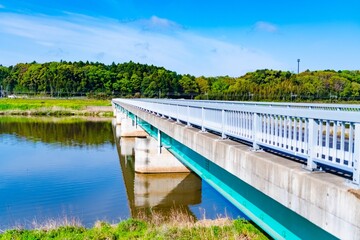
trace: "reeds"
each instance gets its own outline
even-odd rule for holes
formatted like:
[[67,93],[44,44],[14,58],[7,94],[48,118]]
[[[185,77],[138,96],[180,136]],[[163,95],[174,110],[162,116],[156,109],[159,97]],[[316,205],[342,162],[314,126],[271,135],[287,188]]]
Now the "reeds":
[[232,220],[226,217],[212,220],[206,219],[196,220],[195,217],[182,209],[172,209],[169,215],[165,216],[159,212],[151,210],[150,214],[141,211],[135,218],[131,218],[114,225],[101,221],[97,221],[93,228],[88,229],[84,228],[78,220],[73,218],[65,218],[58,220],[49,220],[43,223],[33,222],[34,230],[28,230],[19,228],[2,232],[0,230],[0,239],[83,239],[172,239],[170,240],[180,239],[269,239],[264,233],[248,221],[242,219]]
[[112,116],[113,112],[112,113],[111,105],[109,100],[76,99],[0,99],[0,115],[32,115],[43,116],[47,115],[54,116],[69,116],[73,115],[92,116]]

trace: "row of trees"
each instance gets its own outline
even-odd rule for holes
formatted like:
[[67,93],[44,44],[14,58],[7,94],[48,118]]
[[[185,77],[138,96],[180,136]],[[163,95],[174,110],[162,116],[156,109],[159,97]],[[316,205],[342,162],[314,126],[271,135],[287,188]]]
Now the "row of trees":
[[53,96],[97,95],[113,96],[111,95],[124,96],[164,97],[169,93],[176,95],[187,92],[187,81],[194,82],[194,77],[189,75],[180,75],[175,72],[167,70],[163,68],[130,62],[122,64],[115,64],[107,65],[100,63],[68,62],[63,61],[59,62],[52,62],[41,64],[35,62],[31,63],[20,63],[14,66],[6,67],[0,66],[0,84],[5,92],[12,93],[41,94]]
[[[224,94],[218,94],[213,84],[209,92],[210,96],[202,95],[201,98],[219,99],[220,98],[232,100],[254,100],[277,101],[293,101],[323,99],[330,99],[335,100],[339,99],[346,100],[360,100],[360,71],[335,71],[331,70],[317,71],[306,71],[299,74],[294,74],[287,71],[277,71],[264,69],[248,73],[243,76],[233,79],[229,78],[225,78],[221,84]],[[219,77],[215,83],[219,86]]]
[[334,71],[330,70],[307,72],[296,74],[286,71],[278,71],[265,69],[247,73],[243,76],[234,78],[226,76],[212,77],[195,77],[188,74],[182,75],[161,67],[131,62],[127,63],[106,65],[101,63],[69,62],[62,61],[40,64],[35,62],[31,63],[20,63],[14,66],[6,67],[0,65],[0,83],[2,90],[8,93],[20,93],[55,96],[74,96],[78,95],[138,97],[175,97],[207,99],[248,100],[257,100],[280,101],[315,99],[360,99],[360,71]]

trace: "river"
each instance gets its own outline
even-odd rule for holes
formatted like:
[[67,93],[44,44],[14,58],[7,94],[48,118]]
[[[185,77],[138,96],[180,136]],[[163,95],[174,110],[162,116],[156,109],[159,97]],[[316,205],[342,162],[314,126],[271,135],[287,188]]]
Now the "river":
[[[87,227],[91,227],[98,220],[104,220],[113,223],[148,212],[155,211],[167,216],[175,211],[185,211],[199,219],[205,218],[212,219],[219,217],[227,216],[231,218],[244,217],[242,213],[204,181],[195,174],[170,174],[144,175],[134,173],[132,166],[136,158],[131,154],[122,154],[120,141],[114,137],[111,119],[90,118],[10,117],[1,116],[0,121],[0,230],[17,227],[28,228],[34,228],[52,220],[59,222],[76,221]],[[160,189],[154,189],[150,186],[159,184],[164,187]]]

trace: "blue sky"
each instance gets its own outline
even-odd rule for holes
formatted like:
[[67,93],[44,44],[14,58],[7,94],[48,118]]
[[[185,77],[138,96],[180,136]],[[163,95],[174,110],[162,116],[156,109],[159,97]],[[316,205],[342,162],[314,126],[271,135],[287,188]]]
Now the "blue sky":
[[247,72],[265,68],[297,72],[297,58],[301,59],[300,70],[343,69],[360,69],[360,1],[308,1],[246,1],[224,0],[220,1],[186,0],[97,0],[63,0],[59,1],[29,0],[0,0],[0,64],[7,66],[22,62],[41,62],[65,60],[70,61],[97,61],[109,64],[113,62],[120,63],[130,61],[157,65],[182,73],[189,73],[195,75],[216,76],[221,75],[240,76]]

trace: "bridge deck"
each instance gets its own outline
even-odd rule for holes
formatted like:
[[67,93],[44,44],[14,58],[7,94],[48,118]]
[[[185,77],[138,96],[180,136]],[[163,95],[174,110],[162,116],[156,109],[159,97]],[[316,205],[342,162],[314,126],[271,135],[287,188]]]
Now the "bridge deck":
[[230,137],[251,143],[254,149],[264,148],[286,154],[306,161],[306,165],[309,170],[321,168],[326,168],[342,172],[351,175],[355,185],[360,185],[360,105],[319,104],[277,103],[210,101],[170,100],[150,99],[122,99],[116,100],[155,114],[174,119],[200,128],[204,131],[212,131],[218,133],[224,138]]

